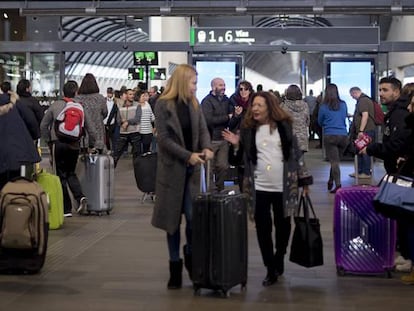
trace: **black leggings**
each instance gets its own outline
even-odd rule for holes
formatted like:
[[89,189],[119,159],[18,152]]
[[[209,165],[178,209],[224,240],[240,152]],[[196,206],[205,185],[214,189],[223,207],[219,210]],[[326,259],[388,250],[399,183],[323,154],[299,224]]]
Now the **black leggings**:
[[[259,246],[261,252],[264,265],[269,268],[274,267],[276,254],[279,256],[283,256],[286,252],[290,236],[291,228],[291,224],[290,217],[284,217],[283,196],[283,192],[267,192],[258,190],[256,193],[256,200],[255,217],[256,229]],[[274,243],[272,237],[272,223],[271,206],[273,211],[273,223],[275,227],[275,244]],[[274,252],[274,246],[276,253]]]

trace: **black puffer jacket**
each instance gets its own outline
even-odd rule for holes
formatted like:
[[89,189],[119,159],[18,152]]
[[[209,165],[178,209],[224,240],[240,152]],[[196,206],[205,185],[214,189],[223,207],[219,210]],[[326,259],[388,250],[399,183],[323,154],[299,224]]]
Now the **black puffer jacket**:
[[409,102],[407,98],[401,97],[395,102],[388,106],[389,110],[384,119],[383,142],[371,144],[367,147],[367,154],[384,160],[384,167],[387,173],[397,173],[397,159],[406,155],[410,144],[409,139],[411,133],[411,129],[407,128],[404,121],[409,114],[407,107]]
[[[19,170],[20,166],[23,164],[40,162],[41,159],[37,151],[31,135],[20,113],[19,114],[18,104],[15,105],[9,104],[10,99],[8,94],[0,94],[0,131],[1,135],[0,142],[1,146],[0,151],[0,174],[10,170]],[[30,119],[33,124],[29,124],[29,127],[36,128],[37,126],[36,120]],[[25,110],[23,106],[23,114]]]
[[[36,139],[40,138],[40,123],[42,122],[44,111],[38,100],[32,96],[29,92],[24,92],[18,95],[21,96],[17,102],[20,111],[22,106],[26,113],[22,116],[27,125],[29,123],[35,118],[38,126],[32,128],[30,132],[32,135],[32,139]],[[26,120],[26,117],[31,113],[30,120]]]

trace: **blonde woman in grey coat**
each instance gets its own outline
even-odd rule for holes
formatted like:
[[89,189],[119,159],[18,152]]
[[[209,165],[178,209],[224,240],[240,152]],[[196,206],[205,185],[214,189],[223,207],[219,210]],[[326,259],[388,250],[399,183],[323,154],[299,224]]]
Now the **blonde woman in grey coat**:
[[196,70],[190,65],[182,64],[177,67],[168,82],[165,90],[157,102],[155,114],[156,118],[155,123],[157,129],[158,157],[156,181],[156,199],[152,221],[152,225],[167,232],[167,239],[169,254],[169,263],[170,277],[167,287],[171,289],[182,288],[182,270],[183,262],[180,256],[180,225],[183,213],[186,221],[186,244],[184,248],[184,264],[191,278],[192,259],[191,236],[192,232],[191,227],[192,201],[195,195],[199,192],[200,174],[199,168],[202,163],[213,158],[209,133],[207,128],[206,123],[198,102],[195,96],[197,80]]

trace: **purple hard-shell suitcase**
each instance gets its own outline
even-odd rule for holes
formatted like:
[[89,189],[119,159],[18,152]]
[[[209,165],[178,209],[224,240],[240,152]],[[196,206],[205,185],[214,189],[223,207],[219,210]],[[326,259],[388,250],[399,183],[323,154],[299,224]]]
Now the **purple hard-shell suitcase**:
[[374,210],[372,203],[373,198],[379,188],[372,186],[352,186],[338,189],[335,196],[334,217],[334,235],[335,257],[338,275],[353,274],[385,274],[390,278],[394,263],[394,257],[396,242],[396,225],[395,221],[385,218]]

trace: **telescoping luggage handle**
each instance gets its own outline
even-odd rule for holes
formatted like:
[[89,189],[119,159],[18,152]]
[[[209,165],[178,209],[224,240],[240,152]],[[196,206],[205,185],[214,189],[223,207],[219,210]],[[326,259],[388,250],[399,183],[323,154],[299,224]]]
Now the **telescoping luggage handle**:
[[205,164],[201,164],[200,167],[200,192],[202,193],[206,193],[210,188],[210,177],[209,179],[210,173],[210,161],[206,161]]

